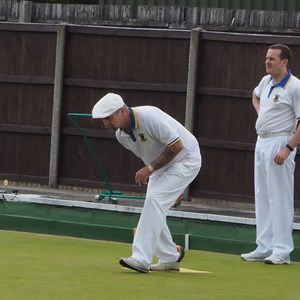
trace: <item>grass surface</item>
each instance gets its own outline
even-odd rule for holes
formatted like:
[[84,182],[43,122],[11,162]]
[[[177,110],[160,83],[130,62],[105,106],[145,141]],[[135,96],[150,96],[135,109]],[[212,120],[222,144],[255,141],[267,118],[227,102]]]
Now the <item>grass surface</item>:
[[112,299],[116,300],[179,299],[211,299],[215,300],[220,299],[274,299],[299,299],[300,263],[280,266],[265,265],[264,263],[247,263],[242,261],[239,256],[190,250],[186,252],[186,256],[181,264],[181,268],[213,272],[208,274],[165,272],[154,272],[143,274],[122,268],[118,263],[119,257],[128,257],[131,253],[131,245],[82,239],[16,232],[0,231],[0,239],[1,243],[0,252],[0,300],[30,299],[77,300]]

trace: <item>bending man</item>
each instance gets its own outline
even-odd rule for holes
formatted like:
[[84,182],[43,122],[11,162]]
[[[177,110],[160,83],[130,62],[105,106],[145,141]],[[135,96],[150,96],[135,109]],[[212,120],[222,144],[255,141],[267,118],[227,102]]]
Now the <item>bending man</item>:
[[[143,209],[138,224],[133,243],[131,257],[119,259],[121,265],[139,272],[149,272],[150,269],[154,271],[179,270],[179,263],[184,254],[184,250],[173,242],[171,234],[167,225],[166,216],[168,210],[198,174],[201,166],[201,155],[197,140],[184,126],[167,114],[155,107],[151,106],[127,107],[120,95],[109,93],[97,102],[92,111],[93,118],[101,118],[105,127],[115,129],[117,140],[126,148],[142,159],[144,166],[135,173],[135,182],[139,185],[148,185]],[[158,263],[153,265],[152,262],[155,255],[159,258]]]

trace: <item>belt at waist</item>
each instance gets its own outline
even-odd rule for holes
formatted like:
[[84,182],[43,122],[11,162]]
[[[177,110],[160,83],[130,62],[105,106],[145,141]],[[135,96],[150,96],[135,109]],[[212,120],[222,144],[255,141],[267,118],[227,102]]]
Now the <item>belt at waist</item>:
[[291,132],[276,132],[272,133],[257,133],[258,136],[262,138],[267,138],[281,136],[286,136],[293,135],[293,133]]

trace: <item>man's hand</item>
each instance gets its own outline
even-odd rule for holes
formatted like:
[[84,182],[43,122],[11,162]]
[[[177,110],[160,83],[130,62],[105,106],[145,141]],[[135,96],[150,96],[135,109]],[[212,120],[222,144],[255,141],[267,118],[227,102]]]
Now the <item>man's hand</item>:
[[[181,140],[178,140],[177,142],[172,145],[165,148],[159,156],[150,163],[154,170],[157,170],[163,167],[173,160],[178,153],[183,150],[184,146]],[[135,177],[135,181],[140,187],[143,183],[143,185],[147,185],[149,176],[153,173],[149,171],[147,165],[136,172]]]
[[135,177],[135,181],[139,186],[143,185],[147,185],[149,176],[151,175],[151,172],[149,171],[147,165],[136,172]]
[[277,153],[274,159],[275,163],[279,165],[282,165],[291,152],[287,147],[284,147],[282,150]]

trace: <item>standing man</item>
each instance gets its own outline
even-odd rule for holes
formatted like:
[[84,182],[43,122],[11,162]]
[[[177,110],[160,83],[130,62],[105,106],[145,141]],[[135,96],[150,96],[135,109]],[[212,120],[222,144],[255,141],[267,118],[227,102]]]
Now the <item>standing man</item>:
[[[92,111],[92,118],[101,118],[106,128],[116,129],[116,138],[124,147],[131,151],[138,157],[142,159],[144,166],[135,173],[135,182],[139,185],[148,185],[143,209],[139,221],[133,243],[131,258],[120,258],[120,264],[125,267],[143,273],[154,271],[179,270],[179,263],[185,254],[183,248],[174,244],[166,220],[167,211],[197,175],[201,166],[201,155],[197,140],[184,126],[167,114],[155,107],[151,106],[127,107],[122,98],[118,94],[109,93],[97,102]],[[159,262],[153,265],[152,260],[155,255],[159,258]]]
[[269,47],[265,62],[267,76],[263,77],[259,84],[254,90],[252,101],[258,115],[256,123],[256,129],[258,136],[255,151],[255,186],[256,236],[257,248],[252,252],[240,256],[246,261],[263,261],[267,264],[290,264],[290,254],[294,248],[292,233],[294,210],[294,174],[295,164],[294,160],[300,139],[300,88],[300,82],[287,68],[291,58],[290,48],[281,44],[276,44]]

